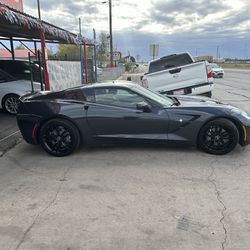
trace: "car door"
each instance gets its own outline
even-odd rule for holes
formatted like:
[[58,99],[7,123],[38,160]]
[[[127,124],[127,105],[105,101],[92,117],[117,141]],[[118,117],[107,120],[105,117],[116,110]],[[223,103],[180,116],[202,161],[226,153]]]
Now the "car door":
[[[98,88],[94,88],[94,95],[95,103],[89,104],[87,108],[87,122],[93,136],[100,138],[127,139],[150,140],[154,139],[161,140],[167,140],[168,114],[162,107],[153,106],[142,96],[128,89],[120,87],[100,87]],[[145,102],[150,106],[150,112],[146,112],[142,110],[137,109],[137,104]]]

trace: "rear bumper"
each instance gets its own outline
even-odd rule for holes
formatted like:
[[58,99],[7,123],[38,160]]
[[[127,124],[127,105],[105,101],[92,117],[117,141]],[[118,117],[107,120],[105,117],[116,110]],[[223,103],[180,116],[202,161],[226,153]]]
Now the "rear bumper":
[[37,130],[39,122],[41,118],[40,116],[23,114],[17,114],[16,119],[17,117],[17,122],[22,135],[26,142],[30,144],[38,144],[37,134]]
[[210,92],[213,90],[214,86],[213,82],[205,82],[207,83],[203,83],[190,86],[181,88],[179,89],[175,89],[167,91],[164,91],[160,92],[161,94],[174,95],[180,95],[179,91],[183,90],[183,94],[186,95],[198,95]]

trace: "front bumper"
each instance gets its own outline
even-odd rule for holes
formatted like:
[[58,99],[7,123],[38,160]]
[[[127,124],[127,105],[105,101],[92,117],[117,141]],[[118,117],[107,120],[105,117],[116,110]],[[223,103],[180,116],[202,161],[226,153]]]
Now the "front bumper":
[[224,76],[224,72],[220,71],[222,72],[213,72],[213,76],[214,78],[219,77],[223,77]]

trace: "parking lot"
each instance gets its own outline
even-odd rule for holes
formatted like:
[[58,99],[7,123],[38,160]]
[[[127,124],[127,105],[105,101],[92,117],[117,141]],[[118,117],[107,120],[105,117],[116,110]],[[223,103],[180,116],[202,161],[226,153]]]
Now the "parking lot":
[[[128,249],[249,249],[250,241],[250,168],[250,147],[243,148],[239,146],[230,154],[223,156],[209,155],[194,149],[155,147],[115,147],[86,149],[82,148],[71,156],[59,158],[49,156],[39,147],[35,147],[19,141],[20,137],[13,117],[9,117],[1,112],[1,145],[15,136],[17,145],[5,153],[3,149],[0,161],[0,249]],[[225,78],[215,80],[214,97],[236,106],[250,113],[250,89],[248,85],[249,71],[225,70]]]

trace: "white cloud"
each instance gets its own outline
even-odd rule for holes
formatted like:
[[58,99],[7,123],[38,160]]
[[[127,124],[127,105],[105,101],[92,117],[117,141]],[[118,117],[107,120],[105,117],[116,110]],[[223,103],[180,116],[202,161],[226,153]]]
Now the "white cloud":
[[[250,4],[249,0],[160,0],[112,0],[113,24],[113,31],[114,43],[121,47],[123,51],[133,50],[137,54],[136,49],[142,51],[142,45],[146,55],[148,51],[148,46],[150,42],[154,42],[161,43],[163,40],[163,47],[168,42],[168,49],[177,50],[182,46],[184,51],[184,45],[189,45],[189,50],[196,51],[199,47],[203,47],[197,51],[204,53],[211,53],[218,44],[225,48],[231,46],[235,48],[234,50],[227,49],[227,55],[241,55],[237,51],[237,46],[231,45],[235,43],[239,44],[239,38],[242,44],[248,42],[250,29],[249,16]],[[102,4],[103,0],[59,0],[55,1],[47,0],[40,0],[41,6],[42,18],[47,21],[76,33],[78,32],[78,17],[81,17],[82,21],[83,32],[87,36],[92,36],[92,29],[95,28],[97,32],[105,31],[109,31],[108,13],[109,13],[108,3]],[[23,0],[25,11],[29,14],[37,16],[36,0]],[[168,51],[160,48],[161,53],[168,53]],[[169,51],[171,53],[176,51]]]

